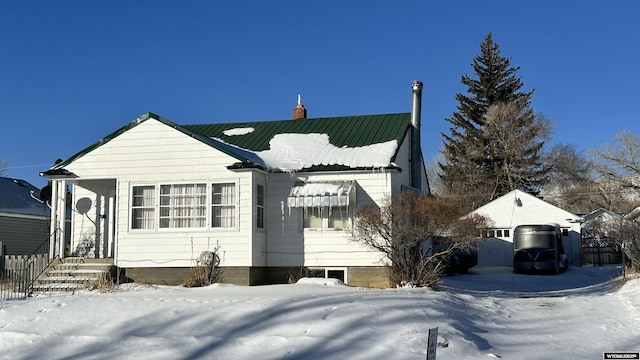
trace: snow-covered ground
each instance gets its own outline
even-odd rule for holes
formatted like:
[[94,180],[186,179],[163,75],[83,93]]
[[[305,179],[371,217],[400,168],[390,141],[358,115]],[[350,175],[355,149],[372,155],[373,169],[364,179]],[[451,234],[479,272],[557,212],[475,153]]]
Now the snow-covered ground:
[[640,279],[632,280],[621,286],[614,280],[620,275],[617,267],[573,268],[558,276],[518,275],[505,268],[474,269],[471,274],[446,277],[441,291],[408,288],[380,290],[347,287],[333,280],[303,279],[299,284],[247,287],[219,284],[201,288],[189,288],[127,284],[112,292],[102,294],[96,291],[51,295],[0,302],[0,359],[356,359],[426,359],[428,328],[439,327],[437,359],[602,359],[604,351],[640,351]]

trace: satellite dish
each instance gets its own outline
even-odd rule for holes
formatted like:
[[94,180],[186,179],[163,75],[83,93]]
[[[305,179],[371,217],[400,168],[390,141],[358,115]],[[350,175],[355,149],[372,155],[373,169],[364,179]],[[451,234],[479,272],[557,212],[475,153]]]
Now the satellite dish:
[[52,194],[51,188],[51,184],[49,183],[41,189],[38,196],[41,201],[44,202],[50,202]]
[[76,205],[76,209],[79,213],[83,215],[88,213],[92,206],[92,200],[87,197],[84,197],[77,200]]

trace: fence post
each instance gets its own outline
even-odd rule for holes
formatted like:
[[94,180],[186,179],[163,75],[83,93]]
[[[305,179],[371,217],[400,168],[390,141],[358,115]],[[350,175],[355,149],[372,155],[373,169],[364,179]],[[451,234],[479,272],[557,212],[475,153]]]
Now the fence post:
[[0,272],[3,272],[5,268],[4,255],[4,247],[2,241],[0,241]]

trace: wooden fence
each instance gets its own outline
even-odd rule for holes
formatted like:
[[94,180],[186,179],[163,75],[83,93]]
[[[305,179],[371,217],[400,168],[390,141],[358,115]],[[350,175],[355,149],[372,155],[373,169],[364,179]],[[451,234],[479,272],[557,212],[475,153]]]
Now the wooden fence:
[[46,268],[50,262],[48,252],[35,253],[31,255],[2,255],[2,243],[0,241],[0,301],[5,300],[19,298],[25,298],[31,294],[31,286],[33,282]]
[[591,264],[599,266],[611,264],[622,264],[622,251],[620,245],[614,241],[606,238],[597,238],[585,237],[582,239],[583,263],[587,264]]

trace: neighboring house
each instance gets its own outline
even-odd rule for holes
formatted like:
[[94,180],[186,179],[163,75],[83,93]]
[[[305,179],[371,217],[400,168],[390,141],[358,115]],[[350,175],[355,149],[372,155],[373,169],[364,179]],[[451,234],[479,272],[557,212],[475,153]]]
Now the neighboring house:
[[599,209],[595,210],[588,214],[584,215],[584,221],[581,226],[584,237],[595,238],[604,238],[608,237],[609,230],[611,226],[619,226],[624,216],[614,212],[600,207]]
[[215,252],[220,261],[220,281],[248,285],[285,282],[302,267],[360,286],[389,286],[382,255],[349,238],[355,210],[366,204],[381,204],[385,196],[393,196],[406,187],[429,193],[429,189],[420,146],[420,115],[422,82],[413,83],[413,107],[411,113],[315,118],[306,118],[306,110],[300,101],[293,111],[293,120],[213,124],[179,125],[152,113],[145,114],[41,174],[51,179],[54,194],[69,183],[73,184],[72,254],[89,257],[112,258],[123,275],[135,281],[174,284],[182,283],[203,252]]
[[513,266],[513,230],[517,225],[555,223],[560,225],[563,233],[563,245],[571,266],[581,266],[581,250],[580,225],[583,219],[578,216],[550,204],[534,196],[519,190],[514,190],[476,209],[471,213],[483,214],[492,220],[493,228],[488,230],[485,238],[478,242],[478,266]]
[[618,240],[610,233],[612,229],[620,226],[626,217],[622,215],[603,208],[599,208],[584,216],[584,222],[582,226],[583,253],[584,261],[593,264],[597,265],[621,263],[622,259],[621,249]]
[[0,177],[0,255],[30,255],[49,239],[49,226],[50,208],[39,198],[41,190],[24,180],[5,177]]

